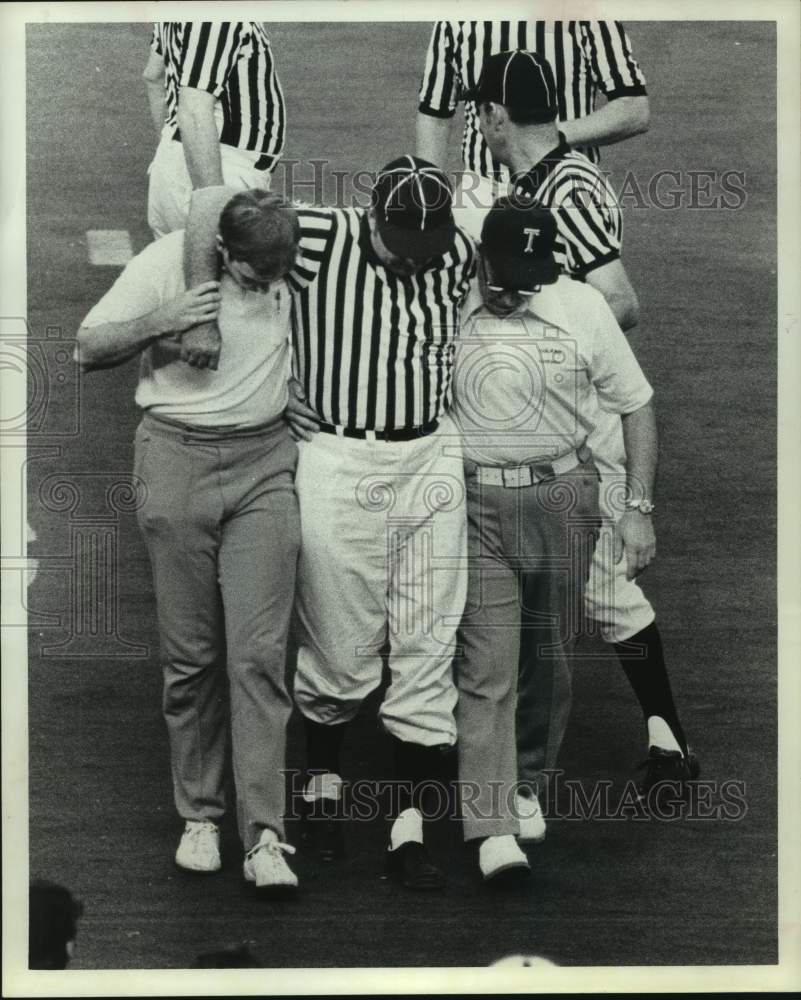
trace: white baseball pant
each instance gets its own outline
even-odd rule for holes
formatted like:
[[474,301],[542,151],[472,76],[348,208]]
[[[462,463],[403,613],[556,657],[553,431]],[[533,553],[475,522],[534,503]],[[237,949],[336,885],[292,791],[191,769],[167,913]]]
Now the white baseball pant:
[[300,442],[296,486],[301,515],[302,545],[296,592],[296,624],[299,647],[294,689],[296,704],[305,716],[323,724],[344,723],[355,716],[363,699],[381,683],[380,650],[389,636],[391,682],[378,713],[387,732],[401,740],[426,746],[456,743],[454,712],[457,696],[452,670],[456,634],[466,599],[466,513],[462,457],[454,424],[446,417],[436,432],[409,442],[363,441],[320,432],[309,442]]
[[[148,169],[149,178],[148,201],[148,225],[156,238],[185,227],[193,187],[186,165],[182,143],[173,139],[165,126],[153,160]],[[271,170],[256,170],[254,164],[259,158],[260,154],[220,144],[221,162],[224,184],[239,189],[269,189],[271,180]]]

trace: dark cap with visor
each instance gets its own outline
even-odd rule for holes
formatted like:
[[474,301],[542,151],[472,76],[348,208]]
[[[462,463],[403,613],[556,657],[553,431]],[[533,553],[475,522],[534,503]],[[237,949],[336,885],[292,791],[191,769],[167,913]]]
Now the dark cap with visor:
[[461,95],[463,99],[477,103],[492,102],[511,108],[524,120],[532,124],[540,124],[555,121],[558,109],[555,80],[551,66],[546,60],[535,53],[525,50],[515,50],[498,53],[485,59],[477,86]]
[[390,252],[400,258],[424,261],[443,255],[452,247],[456,228],[452,211],[452,189],[446,174],[432,163],[411,155],[405,155],[387,164],[378,174],[372,193],[372,204],[381,240]]
[[497,200],[485,218],[481,235],[481,250],[490,267],[493,286],[521,292],[534,292],[540,286],[556,283],[561,270],[554,257],[554,249],[557,230],[555,219],[551,212],[538,206],[520,207],[504,197]]

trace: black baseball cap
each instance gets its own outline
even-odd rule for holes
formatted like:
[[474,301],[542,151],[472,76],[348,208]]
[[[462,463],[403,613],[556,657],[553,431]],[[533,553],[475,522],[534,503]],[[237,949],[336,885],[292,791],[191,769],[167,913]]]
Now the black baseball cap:
[[463,99],[477,103],[492,102],[514,109],[520,117],[533,124],[540,124],[554,121],[557,116],[556,88],[553,72],[549,63],[537,54],[526,50],[511,50],[489,56],[484,62],[477,86],[472,90],[465,91],[462,95]]
[[491,268],[493,283],[505,289],[526,292],[535,291],[539,286],[556,283],[561,271],[553,256],[557,229],[555,219],[551,212],[538,206],[521,207],[504,197],[495,201],[483,223],[481,237],[481,249]]
[[456,228],[452,211],[452,189],[446,174],[432,163],[411,155],[406,155],[389,162],[378,174],[372,191],[372,203],[381,240],[392,253],[399,257],[417,260],[426,260],[442,255],[452,247]]

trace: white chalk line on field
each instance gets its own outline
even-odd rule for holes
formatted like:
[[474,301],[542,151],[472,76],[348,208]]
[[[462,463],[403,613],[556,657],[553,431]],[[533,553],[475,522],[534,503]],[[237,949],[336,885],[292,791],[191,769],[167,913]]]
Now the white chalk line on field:
[[88,230],[86,234],[90,264],[100,266],[123,266],[134,256],[130,233],[126,230]]

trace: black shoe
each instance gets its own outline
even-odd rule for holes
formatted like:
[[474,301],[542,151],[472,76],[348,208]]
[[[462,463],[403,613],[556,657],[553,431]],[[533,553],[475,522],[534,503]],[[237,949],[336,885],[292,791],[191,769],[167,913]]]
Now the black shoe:
[[307,816],[302,819],[301,830],[301,839],[305,849],[310,853],[315,854],[320,861],[328,863],[344,858],[345,852],[343,829],[343,819],[333,819],[322,817]]
[[433,891],[442,889],[445,885],[444,874],[433,861],[424,845],[414,841],[407,841],[394,850],[386,850],[386,870],[400,881],[403,886],[413,891]]
[[645,769],[644,777],[638,786],[638,796],[641,801],[648,799],[651,792],[656,786],[664,783],[664,789],[657,789],[656,795],[661,798],[660,793],[668,794],[672,792],[680,798],[685,799],[688,795],[687,782],[698,780],[700,768],[696,755],[688,750],[687,756],[678,751],[669,751],[655,746],[651,746],[646,760],[638,766]]

